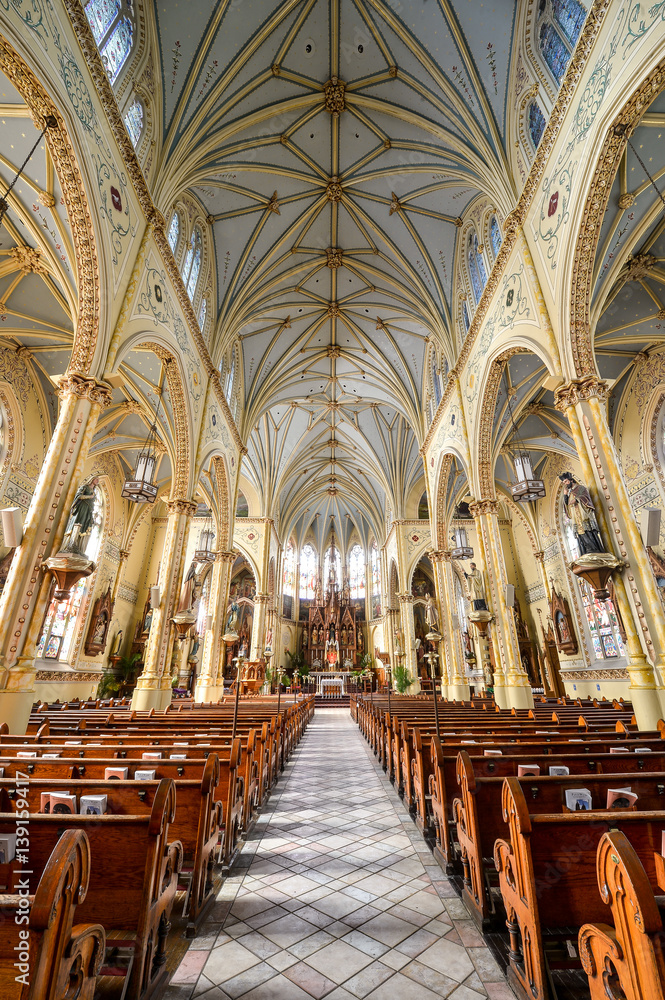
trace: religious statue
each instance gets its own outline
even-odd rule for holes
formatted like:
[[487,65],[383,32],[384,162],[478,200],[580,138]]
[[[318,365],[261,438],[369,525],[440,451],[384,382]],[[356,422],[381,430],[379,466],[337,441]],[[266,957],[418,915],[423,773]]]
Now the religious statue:
[[318,643],[319,636],[318,635],[318,630],[315,626],[312,630],[312,646],[316,646]]
[[[308,642],[307,630],[303,628],[302,643],[302,648],[305,649],[307,648]],[[314,632],[312,632],[312,640],[314,636]]]
[[475,563],[471,561],[470,566],[470,573],[465,573],[471,601],[472,601],[474,611],[488,611],[486,602],[483,578]]
[[491,668],[489,662],[485,662],[483,669],[484,680],[486,688],[493,687],[493,676]]
[[316,579],[315,592],[315,602],[317,606],[322,604],[322,586],[320,576]]
[[465,658],[470,660],[475,658],[475,654],[471,638],[467,629],[462,634],[462,638],[464,649],[464,654]]
[[95,488],[98,483],[98,478],[93,478],[88,482],[81,485],[76,494],[71,510],[62,546],[61,551],[85,555],[85,549],[93,523],[95,500]]
[[177,613],[181,613],[191,611],[197,597],[196,564],[193,560],[184,579],[177,608]]
[[234,600],[232,603],[226,626],[226,634],[237,634],[239,619],[239,608],[238,603]]
[[334,643],[336,639],[336,630],[334,622],[331,622],[329,626],[328,633],[328,638],[330,642]]
[[357,635],[357,643],[358,651],[362,654],[364,643],[362,628],[358,628]]
[[347,629],[344,627],[341,632],[341,643],[343,647],[347,645],[348,634],[347,633]]
[[571,472],[560,473],[559,479],[564,483],[564,512],[571,524],[582,555],[597,552],[605,552],[606,550],[601,538],[595,512],[595,508],[587,487],[577,481]]
[[430,632],[438,633],[438,610],[431,594],[427,593],[426,596],[426,605],[425,618]]
[[404,650],[403,636],[403,632],[400,626],[397,626],[394,631],[395,653],[397,655],[403,654]]
[[153,616],[153,609],[149,608],[147,613],[146,613],[142,629],[143,632],[149,632],[151,627]]
[[118,656],[120,655],[120,650],[122,645],[123,637],[123,631],[121,628],[116,634],[113,649],[111,655]]
[[342,592],[342,598],[343,602],[348,603],[350,599],[350,590],[349,579],[345,577]]

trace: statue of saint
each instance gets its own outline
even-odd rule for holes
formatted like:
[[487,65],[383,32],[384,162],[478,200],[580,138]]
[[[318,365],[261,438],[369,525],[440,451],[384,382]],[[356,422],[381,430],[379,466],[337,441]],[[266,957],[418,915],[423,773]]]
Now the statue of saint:
[[364,642],[362,628],[358,628],[357,633],[357,646],[360,653],[362,654]]
[[427,624],[430,632],[438,632],[438,610],[431,594],[427,593],[426,596],[426,610],[425,615]]
[[231,605],[230,613],[227,620],[226,629],[226,634],[237,634],[239,619],[239,607],[236,601],[234,600]]
[[341,632],[341,643],[343,647],[347,645],[348,636],[347,631],[348,630],[344,627]]
[[318,630],[315,626],[312,630],[312,646],[316,646],[318,643]]
[[484,680],[486,688],[493,686],[493,677],[491,668],[489,662],[486,662],[483,667]]
[[189,569],[183,583],[177,608],[177,613],[181,613],[191,611],[196,598],[196,564],[193,560]]
[[471,601],[472,601],[474,611],[487,611],[487,608],[483,578],[475,563],[471,561],[470,566],[470,573],[465,573]]
[[349,579],[345,578],[342,591],[342,600],[347,603],[350,599],[350,588]]
[[98,478],[93,478],[88,482],[81,485],[76,494],[71,510],[62,546],[62,551],[85,555],[85,549],[93,523],[95,500],[95,488],[98,483]]
[[315,588],[315,602],[318,607],[322,604],[322,586],[320,577],[317,577]]
[[123,631],[122,629],[117,632],[115,638],[114,645],[112,655],[116,656],[120,655],[120,650],[122,645],[123,637]]
[[[306,629],[303,630],[302,643],[302,648],[306,650],[308,643],[308,638]],[[312,639],[313,637],[313,632],[312,634]]]
[[595,512],[595,508],[587,487],[577,481],[569,471],[560,474],[559,478],[564,484],[564,512],[571,524],[582,555],[595,552],[605,552],[606,550],[601,538]]

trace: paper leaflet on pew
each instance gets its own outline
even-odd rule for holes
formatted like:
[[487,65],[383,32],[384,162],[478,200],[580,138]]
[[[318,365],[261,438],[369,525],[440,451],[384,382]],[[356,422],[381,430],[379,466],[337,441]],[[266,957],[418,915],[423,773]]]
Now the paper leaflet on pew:
[[568,766],[562,765],[558,765],[556,766],[550,766],[548,770],[550,776],[564,776],[569,775],[570,771]]
[[518,777],[531,776],[536,776],[540,775],[540,766],[535,764],[518,764]]
[[567,808],[572,812],[579,811],[587,811],[592,810],[592,796],[590,790],[583,788],[578,788],[574,789],[565,789],[565,799]]
[[78,812],[76,795],[62,792],[41,792],[40,797],[40,812],[44,813],[63,814],[74,814]]
[[617,789],[608,789],[606,809],[626,809],[634,805],[638,798],[637,794],[632,792],[632,789],[629,787]]
[[90,795],[80,795],[80,808],[79,810],[81,815],[102,815],[107,813],[107,795],[103,794],[92,794]]

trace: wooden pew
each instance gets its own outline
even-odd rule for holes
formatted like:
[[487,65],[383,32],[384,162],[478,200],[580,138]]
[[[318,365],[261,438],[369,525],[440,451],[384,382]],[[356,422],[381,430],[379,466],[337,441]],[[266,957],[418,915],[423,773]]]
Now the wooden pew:
[[74,925],[77,905],[85,900],[90,874],[90,849],[85,833],[79,830],[67,830],[55,845],[33,894],[0,894],[0,907],[3,918],[0,922],[0,996],[5,1000],[58,1000],[75,997],[79,1000],[93,1000],[96,989],[96,980],[105,952],[105,932],[99,925],[81,923]]
[[[619,828],[636,847],[650,881],[656,882],[654,846],[660,844],[665,821],[665,811],[606,811],[530,814],[520,782],[514,777],[504,779],[502,798],[503,816],[508,825],[510,839],[496,840],[494,857],[507,918],[510,946],[508,976],[521,996],[533,1000],[549,1000],[548,967],[544,943],[550,947],[567,942],[574,946],[579,928],[586,923],[604,923],[609,911],[596,890],[596,854],[601,837],[612,829]],[[572,962],[563,947],[559,962],[563,966]]]
[[[29,813],[31,881],[30,889],[35,888],[53,850],[63,832],[84,829],[90,843],[91,861],[88,893],[77,909],[76,917],[85,923],[101,924],[106,931],[107,950],[121,947],[131,954],[125,1000],[145,1000],[161,990],[167,978],[165,945],[182,856],[182,847],[178,842],[168,843],[169,826],[175,816],[175,786],[171,781],[161,781],[149,816],[93,816]],[[11,894],[16,890],[22,871],[21,866],[13,862],[0,866],[0,880]],[[14,813],[0,813],[0,833],[14,832],[18,829]],[[107,973],[108,966],[101,969],[102,981]]]
[[[584,924],[579,933],[579,950],[583,967],[588,977],[591,1000],[608,1000],[608,986],[615,996],[620,995],[629,1000],[665,1000],[665,958],[663,925],[659,906],[654,897],[654,891],[638,855],[623,832],[613,831],[602,835],[597,854],[597,877],[601,899],[610,906],[613,923]],[[658,889],[665,890],[665,864],[657,859]]]
[[[183,864],[181,869],[189,879],[183,914],[188,918],[187,935],[193,937],[214,900],[212,873],[222,828],[222,804],[213,797],[220,780],[219,758],[213,754],[206,760],[202,778],[193,780],[180,779],[176,781],[176,812],[169,829],[169,836],[183,845]],[[130,781],[59,778],[40,779],[32,776],[27,784],[25,799],[31,812],[41,812],[41,794],[48,792],[69,792],[76,795],[107,795],[109,815],[150,815],[160,784],[160,779],[153,781]],[[0,782],[0,812],[7,813],[16,808],[17,797],[15,778],[2,778]]]

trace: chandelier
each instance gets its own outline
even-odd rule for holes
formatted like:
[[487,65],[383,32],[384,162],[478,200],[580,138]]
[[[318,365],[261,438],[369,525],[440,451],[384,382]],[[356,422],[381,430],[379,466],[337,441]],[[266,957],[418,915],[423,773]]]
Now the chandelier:
[[[463,526],[459,524],[453,528],[452,538],[454,545],[451,549],[451,559],[460,560],[472,559],[474,554],[473,549],[469,544],[466,530]],[[453,516],[458,519],[462,516],[458,505]]]
[[[154,503],[157,496],[157,486],[154,480],[157,462],[157,423],[162,401],[163,389],[166,366],[162,375],[158,392],[158,402],[153,421],[144,444],[137,458],[132,478],[126,480],[122,490],[121,496],[135,503]],[[169,360],[165,360],[165,366],[169,364]]]
[[544,481],[535,477],[530,453],[523,444],[512,411],[511,398],[507,375],[508,367],[507,363],[504,372],[506,383],[507,403],[509,415],[512,427],[512,436],[516,446],[511,452],[515,476],[515,482],[510,486],[513,499],[519,502],[533,502],[546,496]]
[[208,510],[204,524],[199,534],[198,545],[194,553],[194,559],[198,562],[204,562],[211,563],[215,561],[215,557],[214,544],[215,534],[213,526],[212,511]]

